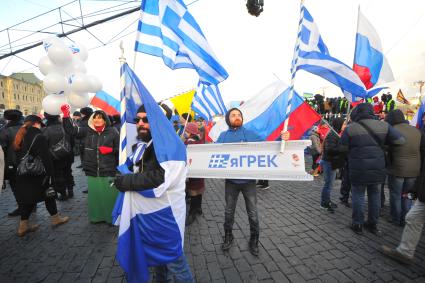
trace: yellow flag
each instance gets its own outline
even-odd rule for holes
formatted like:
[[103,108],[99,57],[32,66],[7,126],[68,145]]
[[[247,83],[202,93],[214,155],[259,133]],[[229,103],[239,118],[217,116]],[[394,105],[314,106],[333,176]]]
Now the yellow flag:
[[193,111],[191,111],[191,107],[192,101],[196,90],[192,90],[173,97],[169,99],[173,104],[176,110],[178,111],[179,115],[183,114],[184,113],[189,113],[190,110],[191,115],[193,115]]

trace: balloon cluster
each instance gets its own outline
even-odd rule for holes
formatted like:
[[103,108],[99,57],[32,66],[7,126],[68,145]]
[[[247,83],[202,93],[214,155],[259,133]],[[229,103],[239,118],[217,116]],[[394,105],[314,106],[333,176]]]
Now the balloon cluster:
[[84,63],[88,57],[87,49],[83,45],[75,44],[68,46],[58,37],[53,36],[43,40],[43,45],[47,53],[47,56],[42,57],[39,62],[38,66],[42,74],[45,75],[43,82],[44,88],[48,95],[43,99],[42,104],[44,111],[50,114],[57,115],[61,113],[60,107],[64,104],[68,104],[74,109],[87,106],[90,102],[89,93],[94,93],[102,89],[102,82],[95,76],[86,74],[87,70]]

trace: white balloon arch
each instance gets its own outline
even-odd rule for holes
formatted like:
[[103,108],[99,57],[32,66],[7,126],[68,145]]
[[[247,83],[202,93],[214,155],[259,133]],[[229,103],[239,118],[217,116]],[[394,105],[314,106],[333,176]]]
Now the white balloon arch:
[[86,74],[87,70],[84,62],[88,59],[88,51],[82,44],[75,44],[68,46],[58,37],[52,36],[47,38],[42,42],[48,56],[43,56],[39,61],[39,68],[41,73],[45,75],[43,82],[44,88],[48,95],[43,99],[42,104],[44,111],[50,114],[57,115],[61,113],[60,107],[64,104],[69,104],[73,109],[84,107],[88,105],[90,101],[89,97],[89,93],[94,93],[102,89],[102,82],[95,76]]

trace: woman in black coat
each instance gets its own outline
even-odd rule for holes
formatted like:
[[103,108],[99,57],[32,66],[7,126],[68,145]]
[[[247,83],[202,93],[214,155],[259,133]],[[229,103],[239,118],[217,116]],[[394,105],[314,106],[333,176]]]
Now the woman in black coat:
[[17,154],[18,167],[23,158],[28,151],[34,157],[40,156],[46,171],[42,176],[17,176],[16,189],[16,195],[19,207],[21,218],[18,230],[18,236],[23,236],[29,232],[35,231],[38,227],[37,225],[29,225],[28,220],[37,203],[44,201],[47,209],[51,217],[52,225],[56,226],[67,222],[70,217],[60,217],[57,211],[56,203],[54,197],[46,197],[46,190],[49,186],[50,179],[53,173],[53,166],[49,157],[49,153],[47,141],[41,132],[41,118],[35,115],[29,115],[24,119],[24,124],[19,130],[15,138],[14,144],[14,148]]
[[119,148],[119,134],[117,130],[111,126],[109,118],[104,111],[98,110],[93,113],[88,121],[88,127],[79,127],[73,124],[70,118],[69,105],[64,105],[61,109],[63,113],[63,125],[66,132],[72,136],[79,138],[84,138],[84,152],[82,160],[83,169],[87,177],[88,191],[88,216],[91,223],[103,222],[112,223],[112,213],[118,192],[114,186],[111,186],[112,181],[115,176],[117,171]]
[[50,155],[53,162],[53,189],[57,192],[58,196],[58,200],[63,201],[74,196],[73,190],[74,182],[72,174],[72,164],[74,161],[74,155],[72,149],[72,139],[70,135],[66,134],[63,128],[62,123],[59,115],[51,115],[47,113],[43,113],[47,121],[46,126],[42,131],[47,140],[49,149],[65,139],[65,143],[69,145],[70,150],[69,154],[56,158],[54,156]]

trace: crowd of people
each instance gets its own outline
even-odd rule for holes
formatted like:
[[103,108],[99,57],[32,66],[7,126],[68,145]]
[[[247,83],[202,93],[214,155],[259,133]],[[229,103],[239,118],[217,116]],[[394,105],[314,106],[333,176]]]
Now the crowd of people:
[[[71,168],[75,154],[81,154],[81,166],[87,178],[89,221],[93,223],[104,222],[112,225],[112,212],[118,192],[141,191],[158,187],[164,182],[165,169],[160,166],[153,146],[149,120],[143,105],[139,109],[134,120],[137,130],[137,143],[133,147],[133,153],[130,157],[131,174],[119,174],[116,169],[118,164],[120,123],[118,117],[108,117],[104,111],[86,107],[71,115],[69,105],[62,105],[62,116],[45,113],[43,119],[33,114],[24,118],[19,110],[6,110],[4,116],[7,122],[0,131],[0,140],[4,154],[4,172],[16,199],[17,209],[8,215],[21,217],[18,229],[19,237],[34,231],[39,227],[29,223],[29,216],[37,209],[37,203],[44,201],[54,227],[70,221],[69,217],[61,216],[57,210],[56,200],[66,201],[74,196],[74,182]],[[317,177],[322,171],[324,182],[320,203],[321,208],[333,213],[338,205],[331,200],[331,194],[337,174],[341,176],[341,203],[352,208],[352,221],[350,227],[356,234],[362,234],[364,229],[375,235],[382,235],[378,225],[384,196],[384,185],[387,179],[390,194],[390,216],[388,221],[396,225],[405,226],[401,242],[397,248],[383,247],[382,251],[387,255],[402,262],[411,262],[425,219],[425,174],[424,170],[425,142],[425,130],[416,129],[408,124],[402,112],[391,107],[391,96],[386,96],[386,104],[378,112],[371,103],[360,103],[351,112],[348,119],[334,117],[329,124],[314,126],[311,131],[312,146],[308,149],[313,159],[312,174]],[[224,235],[222,250],[228,251],[233,243],[232,227],[239,193],[243,195],[250,226],[249,251],[256,257],[259,253],[260,224],[258,219],[256,180],[225,179]],[[231,108],[225,117],[228,129],[219,136],[217,143],[247,142],[261,141],[259,136],[243,127],[243,114],[238,108]],[[191,116],[185,113],[173,127],[186,145],[207,143],[207,126],[203,121],[193,122]],[[205,179],[187,178],[186,183],[187,214],[185,224],[192,225],[202,213],[202,197],[205,190]],[[184,253],[180,259],[156,268],[157,278],[167,278],[168,274],[173,274],[178,282],[193,282]],[[44,170],[41,175],[23,175],[20,168],[27,154],[41,160]],[[343,99],[331,102],[339,106],[340,113],[346,113],[348,105]],[[159,104],[170,121],[172,112],[165,104]],[[290,132],[281,132],[281,139],[290,140]],[[366,191],[368,200],[368,216],[364,217]],[[318,107],[321,113],[322,104],[318,103]]]

